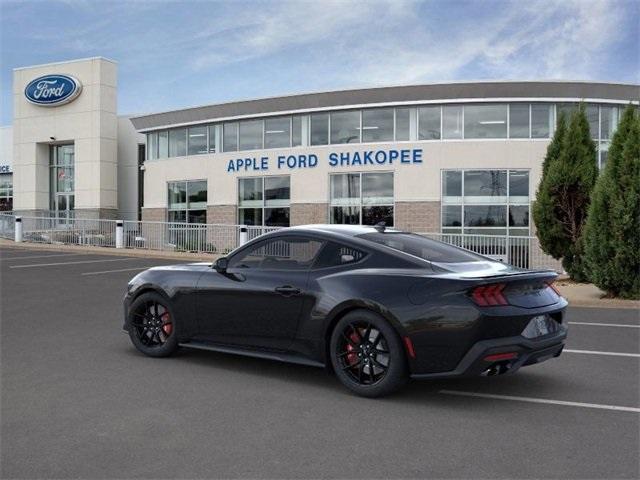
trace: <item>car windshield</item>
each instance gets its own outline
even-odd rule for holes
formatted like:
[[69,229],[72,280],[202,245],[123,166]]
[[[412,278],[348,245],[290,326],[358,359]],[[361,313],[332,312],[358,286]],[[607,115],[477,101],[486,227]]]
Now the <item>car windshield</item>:
[[407,253],[431,262],[446,263],[451,263],[474,262],[486,260],[486,259],[474,253],[451,245],[440,242],[415,234],[399,232],[378,232],[359,235],[357,237],[383,245],[399,251]]

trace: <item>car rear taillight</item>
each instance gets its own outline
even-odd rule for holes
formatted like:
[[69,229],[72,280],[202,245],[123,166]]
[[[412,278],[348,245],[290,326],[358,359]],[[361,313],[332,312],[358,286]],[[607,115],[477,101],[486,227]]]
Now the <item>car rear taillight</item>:
[[503,306],[509,304],[502,292],[505,288],[505,284],[492,284],[490,285],[478,286],[472,290],[471,295],[472,300],[479,306]]

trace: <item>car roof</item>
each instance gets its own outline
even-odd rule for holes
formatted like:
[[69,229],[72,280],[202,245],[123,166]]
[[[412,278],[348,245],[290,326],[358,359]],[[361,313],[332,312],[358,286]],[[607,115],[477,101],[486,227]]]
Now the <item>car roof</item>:
[[[345,237],[353,237],[359,235],[377,232],[376,228],[372,226],[356,225],[319,224],[313,224],[290,227],[279,231],[281,232],[294,233],[314,233],[323,232]],[[390,228],[386,228],[385,231],[392,232],[398,232],[400,231]]]

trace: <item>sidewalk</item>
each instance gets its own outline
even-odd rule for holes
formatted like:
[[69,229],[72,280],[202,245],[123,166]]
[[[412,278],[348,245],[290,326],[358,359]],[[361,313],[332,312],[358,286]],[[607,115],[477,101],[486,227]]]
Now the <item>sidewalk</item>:
[[571,305],[585,307],[608,308],[628,308],[638,310],[640,317],[640,301],[634,300],[627,300],[611,298],[601,298],[606,294],[593,284],[577,283],[567,279],[558,279],[555,284],[558,289]]

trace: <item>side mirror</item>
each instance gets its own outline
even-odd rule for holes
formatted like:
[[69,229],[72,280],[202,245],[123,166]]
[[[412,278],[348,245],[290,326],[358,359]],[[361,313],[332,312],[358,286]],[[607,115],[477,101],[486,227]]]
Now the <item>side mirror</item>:
[[228,267],[228,261],[227,257],[222,257],[218,259],[214,262],[213,268],[219,273],[225,273]]

